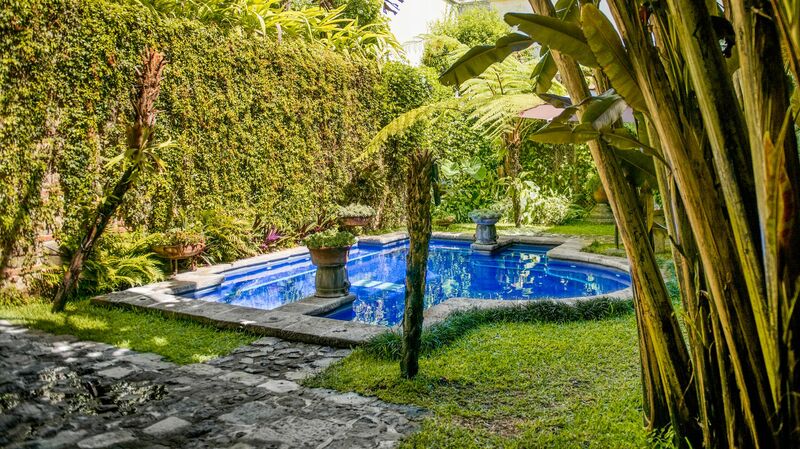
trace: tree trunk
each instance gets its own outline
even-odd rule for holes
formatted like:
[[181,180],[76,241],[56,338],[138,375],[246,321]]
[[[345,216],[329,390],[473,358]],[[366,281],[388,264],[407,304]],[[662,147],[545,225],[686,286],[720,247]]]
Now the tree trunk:
[[516,228],[520,227],[522,219],[521,212],[521,193],[518,186],[519,176],[522,170],[520,159],[520,149],[521,145],[519,129],[519,122],[514,130],[507,133],[504,137],[504,141],[506,152],[504,163],[505,174],[512,180],[510,190],[512,206],[512,217]]
[[99,207],[87,232],[72,257],[67,271],[54,296],[52,309],[54,313],[63,311],[67,300],[73,293],[86,260],[91,254],[92,250],[119,206],[125,194],[132,184],[136,168],[132,165],[123,173],[122,177],[115,186],[112,194],[104,199]]
[[409,237],[409,248],[407,258],[405,300],[405,308],[403,320],[403,338],[401,368],[401,375],[406,378],[413,378],[418,372],[419,367],[418,363],[422,332],[427,265],[431,232],[431,194],[432,156],[429,150],[422,149],[411,152],[408,173],[406,203]]

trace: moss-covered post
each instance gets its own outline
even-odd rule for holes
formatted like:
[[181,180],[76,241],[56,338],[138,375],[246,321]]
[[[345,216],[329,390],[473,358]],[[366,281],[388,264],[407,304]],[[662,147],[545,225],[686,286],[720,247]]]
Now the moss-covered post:
[[427,265],[431,232],[431,199],[432,155],[428,149],[418,149],[410,153],[407,186],[406,202],[409,238],[410,242],[407,258],[405,302],[405,308],[403,320],[403,337],[401,371],[403,377],[412,378],[417,374],[423,322],[424,301]]

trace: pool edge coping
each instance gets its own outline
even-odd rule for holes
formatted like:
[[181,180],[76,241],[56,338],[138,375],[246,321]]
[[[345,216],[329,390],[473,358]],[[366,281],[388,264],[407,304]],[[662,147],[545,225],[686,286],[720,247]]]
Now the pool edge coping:
[[[338,298],[320,298],[312,296],[268,310],[185,298],[178,295],[190,291],[212,287],[222,282],[225,271],[286,259],[307,254],[307,248],[300,246],[233,262],[203,267],[193,272],[182,273],[170,280],[98,296],[91,299],[93,303],[155,312],[166,316],[192,320],[221,328],[243,330],[257,334],[310,343],[347,348],[357,346],[392,328],[353,321],[341,321],[317,316],[331,311],[353,300],[354,295]],[[629,272],[629,264],[626,258],[582,252],[582,248],[590,243],[583,237],[551,235],[500,235],[497,242],[505,245],[514,244],[555,245],[547,253],[548,258],[587,263]],[[452,312],[476,309],[511,307],[536,301],[545,301],[549,299],[515,299],[501,301],[472,298],[451,298],[425,310],[425,327],[445,320]],[[623,301],[632,298],[632,291],[630,287],[608,294],[558,299],[559,302],[571,303],[602,297]],[[408,237],[404,231],[379,235],[359,237],[360,242],[383,245],[394,243]],[[469,233],[433,232],[432,238],[470,241],[474,237]]]

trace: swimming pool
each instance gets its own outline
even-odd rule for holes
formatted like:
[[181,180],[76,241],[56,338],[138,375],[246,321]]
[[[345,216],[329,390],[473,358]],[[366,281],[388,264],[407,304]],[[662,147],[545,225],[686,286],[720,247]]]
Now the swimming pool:
[[[472,251],[468,241],[433,239],[430,246],[425,304],[426,308],[453,297],[489,299],[525,299],[582,297],[610,293],[626,288],[630,285],[629,275],[625,272],[595,265],[550,259],[545,254],[552,247],[516,244],[489,255]],[[399,323],[403,318],[405,262],[408,245],[407,239],[387,245],[360,243],[352,248],[347,266],[353,294],[358,298],[354,302],[325,315],[329,318],[391,326]],[[224,278],[221,284],[210,288],[182,294],[185,297],[269,310],[313,295],[315,271],[309,256],[305,254],[263,264],[223,272]]]

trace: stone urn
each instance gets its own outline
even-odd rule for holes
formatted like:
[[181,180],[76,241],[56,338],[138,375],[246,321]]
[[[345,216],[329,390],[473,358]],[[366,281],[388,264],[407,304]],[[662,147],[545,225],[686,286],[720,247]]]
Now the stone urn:
[[497,237],[496,224],[499,220],[501,216],[499,212],[487,210],[477,210],[470,212],[469,217],[477,226],[476,228],[475,243],[481,245],[495,245],[497,242]]
[[326,247],[309,249],[312,263],[317,266],[316,277],[316,289],[315,296],[320,297],[339,297],[348,295],[350,285],[346,268],[350,246],[343,247]]

